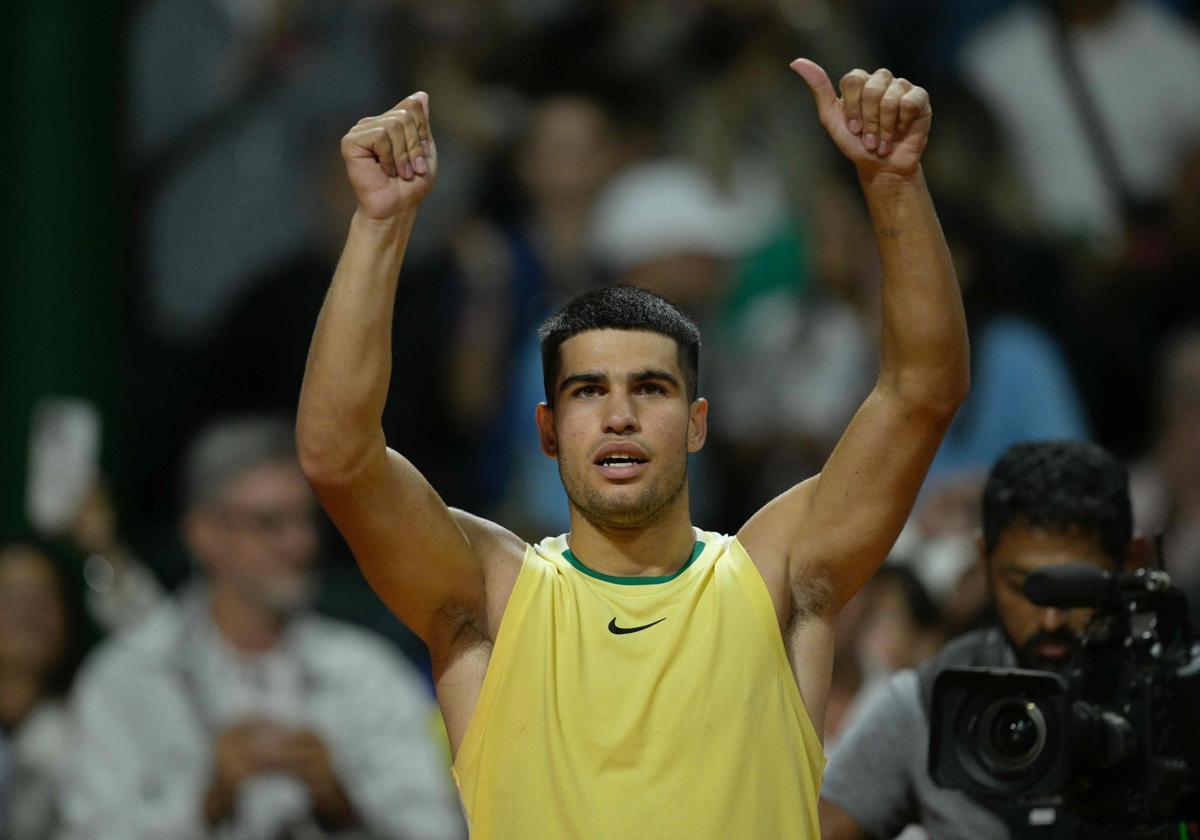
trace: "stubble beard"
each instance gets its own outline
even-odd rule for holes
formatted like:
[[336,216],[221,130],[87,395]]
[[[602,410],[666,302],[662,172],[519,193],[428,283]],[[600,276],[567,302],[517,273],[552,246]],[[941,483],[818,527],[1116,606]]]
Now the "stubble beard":
[[576,509],[591,523],[601,528],[624,529],[643,527],[652,523],[683,494],[687,480],[687,462],[686,451],[677,468],[659,475],[655,480],[646,483],[635,496],[618,498],[606,497],[596,486],[586,481],[584,475],[572,467],[566,466],[560,457],[558,464],[560,476],[571,506]]

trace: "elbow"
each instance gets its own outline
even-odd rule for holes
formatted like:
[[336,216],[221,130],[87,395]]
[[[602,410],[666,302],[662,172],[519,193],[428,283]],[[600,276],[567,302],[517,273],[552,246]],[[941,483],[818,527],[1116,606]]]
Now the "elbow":
[[916,413],[948,425],[967,398],[970,388],[970,374],[969,365],[965,359],[961,362],[936,371],[917,371],[901,372],[895,376],[891,388],[900,400]]
[[350,429],[322,423],[301,413],[297,420],[295,432],[296,449],[300,467],[306,479],[315,488],[343,486],[352,482],[368,462],[372,453],[385,448],[381,429],[374,435],[355,435]]

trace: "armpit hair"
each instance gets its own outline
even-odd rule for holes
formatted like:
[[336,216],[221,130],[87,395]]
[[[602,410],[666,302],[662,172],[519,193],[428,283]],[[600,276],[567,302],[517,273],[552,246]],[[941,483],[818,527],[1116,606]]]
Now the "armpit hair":
[[791,583],[792,597],[792,612],[789,623],[793,627],[816,617],[829,614],[836,602],[836,594],[834,586],[828,576],[819,573],[816,568],[796,577]]
[[442,607],[438,612],[441,631],[447,639],[446,649],[460,651],[484,644],[492,644],[487,631],[486,618],[480,615],[478,608],[472,605],[451,603]]

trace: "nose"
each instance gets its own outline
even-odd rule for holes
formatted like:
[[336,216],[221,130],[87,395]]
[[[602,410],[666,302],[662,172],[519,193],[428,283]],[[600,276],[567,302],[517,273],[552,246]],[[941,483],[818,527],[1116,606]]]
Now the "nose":
[[315,553],[317,545],[317,532],[315,523],[310,515],[293,517],[282,526],[277,534],[277,543],[282,551],[295,562],[305,563],[309,561]]
[[612,434],[629,434],[639,432],[640,428],[635,407],[630,395],[615,388],[608,396],[605,403],[604,426],[604,432]]
[[1063,627],[1066,622],[1066,618],[1065,611],[1058,608],[1051,607],[1041,610],[1041,628],[1046,631],[1055,631]]

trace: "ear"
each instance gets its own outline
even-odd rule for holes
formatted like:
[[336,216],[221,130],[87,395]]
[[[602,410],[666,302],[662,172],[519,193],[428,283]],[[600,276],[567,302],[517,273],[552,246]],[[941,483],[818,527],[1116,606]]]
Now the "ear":
[[546,402],[537,404],[535,417],[538,428],[541,451],[550,458],[557,458],[557,438],[554,426],[554,417],[553,410]]
[[992,589],[992,585],[991,570],[986,551],[986,547],[983,533],[981,529],[976,528],[973,533],[973,538],[976,548],[978,566],[983,572],[990,592]]
[[182,530],[189,550],[197,564],[207,572],[212,573],[213,558],[219,558],[221,554],[219,526],[212,511],[201,508],[189,512],[185,517]]
[[691,403],[688,431],[688,453],[700,452],[706,442],[707,434],[707,422],[708,404],[706,399],[698,398]]
[[1150,539],[1139,531],[1135,533],[1131,541],[1126,570],[1131,571],[1144,568],[1154,568],[1154,549]]

